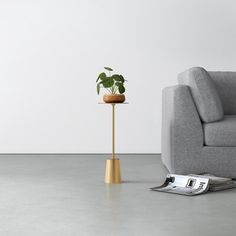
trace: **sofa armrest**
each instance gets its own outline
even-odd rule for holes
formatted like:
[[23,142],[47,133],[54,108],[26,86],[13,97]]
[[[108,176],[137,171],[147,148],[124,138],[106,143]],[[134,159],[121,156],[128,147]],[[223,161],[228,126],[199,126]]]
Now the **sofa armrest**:
[[189,166],[189,162],[191,162],[193,158],[196,158],[202,154],[200,154],[203,146],[203,131],[202,124],[200,119],[194,102],[188,86],[184,85],[178,85],[163,89],[162,106],[162,161],[171,172],[178,174],[178,173],[183,174],[185,166]]

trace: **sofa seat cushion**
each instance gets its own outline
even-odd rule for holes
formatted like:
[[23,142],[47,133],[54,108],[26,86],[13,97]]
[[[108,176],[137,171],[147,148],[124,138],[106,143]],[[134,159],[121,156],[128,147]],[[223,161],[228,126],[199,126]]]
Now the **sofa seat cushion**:
[[205,145],[208,146],[212,146],[229,147],[236,146],[236,115],[227,115],[226,117],[225,115],[223,120],[211,123],[205,123],[203,124]]
[[222,119],[224,114],[222,103],[214,82],[208,72],[204,68],[198,67],[193,67],[178,75],[178,79],[180,84],[189,85],[194,100],[199,113],[200,117],[203,122],[211,122],[218,121]]

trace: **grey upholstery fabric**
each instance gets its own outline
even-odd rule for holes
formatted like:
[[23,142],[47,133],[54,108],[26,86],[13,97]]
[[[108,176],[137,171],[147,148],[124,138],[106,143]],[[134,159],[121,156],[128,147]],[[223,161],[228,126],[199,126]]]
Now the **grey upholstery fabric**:
[[221,99],[225,115],[236,115],[236,72],[212,72],[210,71],[209,73],[215,84],[218,92]]
[[196,107],[194,103],[188,86],[179,85],[163,89],[163,96],[162,100],[163,104],[162,119],[162,159],[164,163],[167,167],[172,173],[184,173],[180,170],[188,169],[191,174],[191,167],[189,166],[194,166],[193,160],[196,156],[200,157],[203,144],[203,133],[202,126]]
[[223,109],[222,103],[215,85],[214,82],[206,70],[200,67],[193,67],[180,74],[179,73],[178,79],[180,84],[188,85],[189,86],[200,116],[202,121],[207,122],[212,122],[217,121],[222,119],[224,114]]
[[213,147],[204,145],[204,138],[203,127],[201,122],[194,102],[190,92],[190,87],[183,85],[179,85],[164,89],[163,94],[162,130],[162,160],[171,173],[184,174],[195,173],[193,174],[208,173],[218,176],[236,178],[236,146],[232,147]]
[[226,115],[223,120],[217,122],[209,123],[205,123],[203,124],[204,130],[204,135],[205,145],[208,146],[223,146],[227,147],[229,146],[236,147],[236,115]]

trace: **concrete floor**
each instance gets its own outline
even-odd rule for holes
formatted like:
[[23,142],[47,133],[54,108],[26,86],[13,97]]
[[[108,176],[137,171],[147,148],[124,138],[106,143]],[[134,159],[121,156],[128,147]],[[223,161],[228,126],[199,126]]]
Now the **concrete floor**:
[[236,235],[236,189],[202,195],[195,197],[189,197],[149,191],[149,188],[160,184],[166,175],[166,171],[162,165],[158,155],[124,155],[120,156],[122,168],[124,183],[120,185],[107,185],[103,184],[106,155],[0,155],[0,236],[7,236],[91,236],[126,236],[152,235],[165,236],[193,236],[197,235],[206,236],[221,236]]

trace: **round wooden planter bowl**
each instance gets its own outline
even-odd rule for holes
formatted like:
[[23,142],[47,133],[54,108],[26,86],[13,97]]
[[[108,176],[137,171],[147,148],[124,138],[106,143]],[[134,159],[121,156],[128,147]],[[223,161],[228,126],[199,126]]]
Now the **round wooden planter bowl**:
[[123,103],[125,100],[125,95],[121,94],[105,94],[103,97],[104,102],[107,103]]

